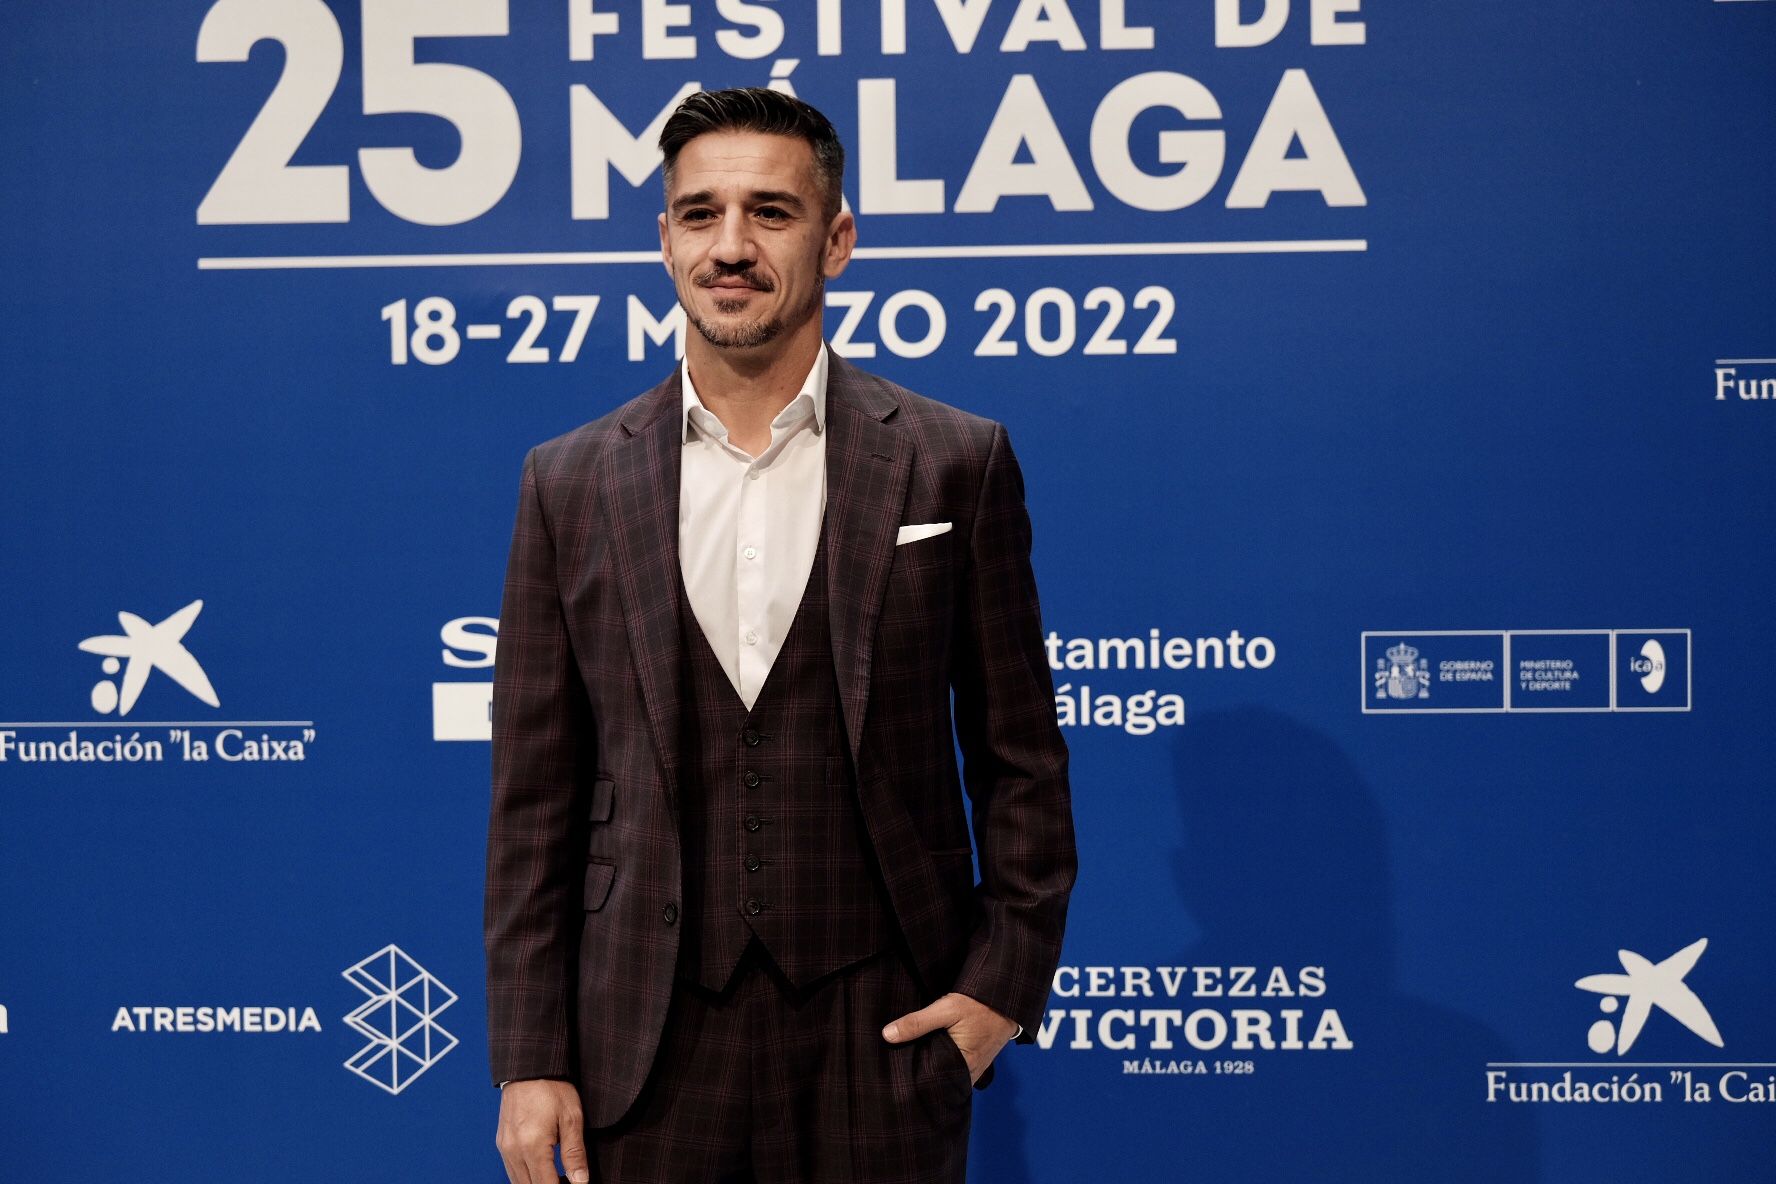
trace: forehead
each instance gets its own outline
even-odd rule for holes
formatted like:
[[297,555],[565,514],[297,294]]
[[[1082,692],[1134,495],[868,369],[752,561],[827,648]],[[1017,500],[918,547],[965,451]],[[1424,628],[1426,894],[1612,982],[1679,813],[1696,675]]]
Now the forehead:
[[701,134],[680,147],[668,188],[669,196],[682,192],[735,190],[741,192],[760,189],[794,192],[814,203],[818,196],[812,147],[799,137],[747,131],[725,130]]

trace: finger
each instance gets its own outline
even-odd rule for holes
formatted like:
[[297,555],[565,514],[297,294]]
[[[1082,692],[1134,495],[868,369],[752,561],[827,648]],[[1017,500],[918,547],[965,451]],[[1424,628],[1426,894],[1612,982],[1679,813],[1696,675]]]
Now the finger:
[[905,1014],[886,1025],[882,1033],[884,1039],[891,1043],[898,1043],[918,1038],[939,1027],[945,1026],[939,1003],[934,1003],[918,1010]]
[[577,1116],[563,1117],[560,1139],[560,1147],[562,1166],[569,1181],[573,1184],[587,1184],[590,1179],[588,1156],[582,1133],[582,1123]]
[[515,1156],[502,1151],[501,1158],[510,1184],[529,1184],[529,1174],[522,1162]]
[[509,1097],[502,1097],[500,1121],[495,1140],[510,1184],[531,1184],[530,1174],[520,1150],[509,1110]]
[[525,1164],[530,1174],[530,1184],[554,1184],[559,1178],[556,1170],[553,1145],[545,1142],[538,1148],[527,1149],[525,1156]]

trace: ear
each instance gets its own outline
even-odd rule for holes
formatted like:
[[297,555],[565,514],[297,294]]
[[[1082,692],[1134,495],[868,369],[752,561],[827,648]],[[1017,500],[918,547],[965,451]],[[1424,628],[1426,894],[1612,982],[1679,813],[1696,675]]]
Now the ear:
[[829,226],[823,249],[823,275],[829,279],[838,277],[846,268],[854,250],[857,236],[854,216],[851,211],[842,209],[834,218]]

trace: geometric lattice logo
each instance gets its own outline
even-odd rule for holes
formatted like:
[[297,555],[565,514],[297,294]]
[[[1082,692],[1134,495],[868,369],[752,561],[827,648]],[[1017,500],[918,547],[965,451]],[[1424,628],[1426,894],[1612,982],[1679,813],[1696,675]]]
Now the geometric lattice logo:
[[459,1040],[437,1024],[435,1017],[454,1003],[458,996],[392,943],[341,973],[370,998],[344,1017],[345,1022],[371,1041],[343,1064],[348,1069],[390,1093],[398,1094],[454,1047]]

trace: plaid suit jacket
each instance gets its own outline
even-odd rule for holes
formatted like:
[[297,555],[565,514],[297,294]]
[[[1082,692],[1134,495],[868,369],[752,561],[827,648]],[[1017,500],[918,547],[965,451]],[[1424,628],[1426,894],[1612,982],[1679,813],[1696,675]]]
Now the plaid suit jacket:
[[[677,367],[666,381],[602,418],[535,448],[526,456],[501,611],[493,703],[493,769],[484,924],[492,1079],[555,1077],[577,1081],[591,1127],[614,1124],[637,1096],[653,1059],[671,995],[682,909],[678,813],[681,644],[677,603],[681,385]],[[831,356],[827,422],[827,571],[832,652],[862,814],[901,930],[931,995],[960,990],[1024,1025],[1023,1042],[1034,1041],[1056,966],[1076,864],[1067,765],[1041,633],[1021,475],[1003,426],[913,393]],[[900,524],[952,522],[950,532],[896,546]],[[961,793],[972,800],[972,845]],[[952,733],[964,756],[959,778]]]

